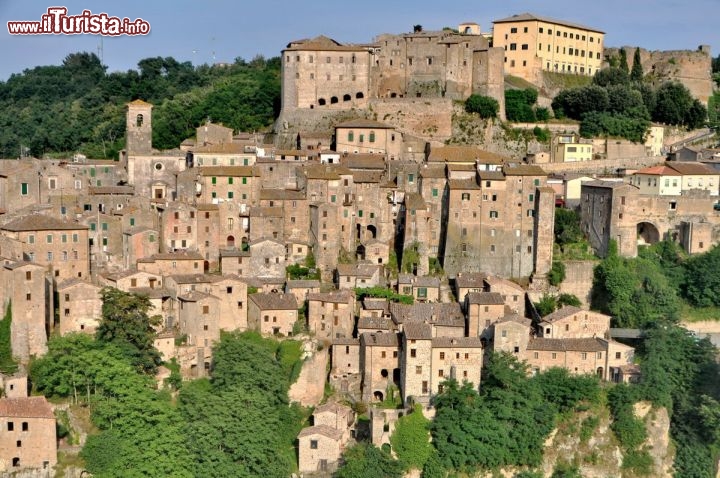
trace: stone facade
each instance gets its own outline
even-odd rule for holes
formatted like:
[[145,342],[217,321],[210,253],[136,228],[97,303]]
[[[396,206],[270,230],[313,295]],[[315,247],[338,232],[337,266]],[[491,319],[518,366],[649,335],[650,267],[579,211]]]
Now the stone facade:
[[249,328],[261,332],[262,334],[291,336],[294,324],[298,321],[298,305],[296,299],[292,294],[273,293],[257,293],[249,295],[248,323]]
[[9,473],[32,469],[50,473],[57,461],[56,420],[50,405],[44,397],[24,397],[20,398],[0,398],[0,422],[3,432],[0,436],[0,472]]
[[352,338],[354,326],[355,298],[352,292],[344,290],[339,292],[321,293],[312,293],[308,295],[308,327],[310,332],[320,339]]
[[59,324],[59,331],[61,335],[73,332],[82,332],[90,334],[94,334],[102,314],[102,301],[100,297],[100,287],[91,283],[76,279],[70,279],[59,284],[57,288],[58,296]]

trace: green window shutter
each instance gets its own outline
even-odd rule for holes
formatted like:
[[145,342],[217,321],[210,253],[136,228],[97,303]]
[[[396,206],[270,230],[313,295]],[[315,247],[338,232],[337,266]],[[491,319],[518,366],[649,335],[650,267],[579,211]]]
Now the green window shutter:
[[232,177],[228,177],[228,184],[231,185],[233,184],[234,178]]

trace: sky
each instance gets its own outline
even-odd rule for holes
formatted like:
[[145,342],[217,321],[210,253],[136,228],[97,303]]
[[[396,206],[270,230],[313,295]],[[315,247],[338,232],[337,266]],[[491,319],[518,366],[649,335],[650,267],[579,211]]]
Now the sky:
[[[259,54],[268,57],[277,56],[289,41],[323,34],[343,43],[369,43],[377,34],[409,32],[418,23],[427,31],[455,26],[466,21],[478,22],[483,32],[491,32],[493,20],[528,12],[586,25],[606,31],[605,46],[639,46],[652,50],[696,49],[700,44],[710,44],[714,58],[720,53],[720,30],[717,26],[720,12],[720,0],[442,0],[368,0],[350,3],[344,0],[297,0],[293,2],[274,0],[128,0],[120,1],[98,0],[59,0],[49,3],[36,0],[0,0],[0,81],[5,81],[10,75],[38,65],[58,65],[70,53],[81,51],[97,52],[102,43],[102,58],[109,72],[136,68],[138,61],[146,57],[171,56],[180,61],[190,61],[194,64],[231,62],[239,56],[248,60]],[[65,6],[71,15],[79,15],[84,10],[132,20],[140,18],[150,23],[151,31],[147,36],[102,37],[95,35],[12,35],[8,33],[7,22],[23,20],[38,21],[51,6]]]

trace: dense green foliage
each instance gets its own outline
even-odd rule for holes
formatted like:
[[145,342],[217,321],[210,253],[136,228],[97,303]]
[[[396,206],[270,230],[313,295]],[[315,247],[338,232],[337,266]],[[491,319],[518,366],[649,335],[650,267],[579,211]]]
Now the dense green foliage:
[[563,262],[559,261],[553,261],[550,272],[548,274],[548,280],[551,286],[557,286],[561,284],[565,278],[566,274],[565,266]]
[[623,68],[610,67],[597,72],[591,85],[562,90],[553,100],[552,105],[556,117],[567,117],[581,121],[580,133],[586,137],[608,136],[625,138],[635,142],[643,142],[651,120],[669,124],[686,126],[691,129],[701,127],[706,120],[707,110],[698,100],[693,99],[688,89],[678,82],[666,82],[655,90],[651,85],[642,82],[642,68],[638,53],[635,54],[632,76]]
[[363,288],[356,288],[355,293],[358,300],[361,301],[366,297],[385,298],[391,301],[406,304],[412,304],[414,300],[413,296],[395,293],[392,289],[375,286],[377,287]]
[[620,48],[619,53],[619,61],[618,66],[620,70],[621,70],[626,74],[630,73],[629,72],[629,68],[628,64],[627,53],[625,49],[624,48]]
[[345,462],[342,467],[333,475],[337,478],[365,478],[369,477],[386,478],[400,478],[404,475],[403,468],[401,463],[393,459],[389,453],[374,446],[375,445],[360,443],[346,450],[343,456]]
[[8,303],[3,319],[0,322],[0,373],[11,375],[17,371],[18,366],[12,355],[11,338],[11,329],[12,315],[11,304]]
[[153,145],[158,148],[175,148],[186,138],[194,135],[194,128],[209,119],[239,130],[261,129],[271,124],[279,110],[280,92],[279,59],[266,60],[259,58],[247,63],[240,58],[228,67],[203,65],[195,68],[189,62],[180,63],[170,57],[147,58],[140,61],[137,70],[108,73],[96,55],[89,53],[77,53],[66,56],[61,66],[39,66],[11,76],[6,82],[0,82],[0,157],[17,157],[30,154],[39,157],[46,154],[80,152],[92,158],[115,158],[124,145],[125,121],[125,103],[137,98],[153,103]]
[[97,341],[117,345],[125,354],[130,361],[142,372],[153,374],[157,371],[157,367],[161,362],[160,354],[154,347],[155,329],[161,322],[161,316],[147,316],[152,306],[147,296],[129,293],[110,287],[106,287],[101,290],[101,297],[103,302],[101,319],[96,332]]
[[630,79],[635,82],[642,82],[644,74],[642,65],[641,60],[640,49],[641,48],[637,47],[634,53],[632,69],[630,75]]
[[478,469],[492,469],[505,466],[536,466],[542,461],[543,442],[554,426],[557,413],[575,408],[580,400],[598,400],[600,387],[597,378],[571,376],[565,371],[552,371],[533,377],[528,377],[526,365],[509,354],[492,354],[483,371],[482,387],[480,393],[466,382],[461,385],[453,380],[445,382],[444,391],[435,397],[436,416],[431,426],[433,444],[438,452],[438,460],[445,469],[471,474]]
[[415,405],[412,413],[400,418],[390,439],[390,443],[399,460],[408,469],[413,468],[421,470],[423,469],[433,450],[429,440],[429,427],[430,421],[422,415],[422,405]]
[[288,406],[287,394],[293,364],[283,363],[282,350],[277,342],[252,333],[231,333],[222,335],[221,340],[215,347],[211,379],[192,382],[185,385],[180,394],[180,410],[185,422],[184,428],[193,465],[193,476],[235,476],[246,477],[257,476],[278,477],[289,476],[295,461],[293,442],[300,429],[302,416],[299,409]]
[[546,294],[542,296],[539,302],[534,303],[536,310],[541,317],[543,317],[550,314],[559,308],[566,306],[572,306],[579,307],[582,305],[580,299],[574,295],[566,293],[562,293],[557,296]]
[[182,431],[182,420],[177,410],[171,403],[169,394],[155,390],[152,378],[140,373],[121,348],[114,343],[102,343],[84,334],[71,334],[63,337],[53,337],[48,344],[48,353],[31,364],[30,374],[35,390],[51,397],[68,397],[75,403],[86,403],[91,406],[93,423],[101,430],[99,434],[89,436],[82,453],[89,471],[98,477],[163,477],[167,476],[190,477],[190,461]]
[[681,303],[676,289],[665,275],[659,262],[653,254],[641,254],[635,259],[622,258],[617,253],[614,243],[607,256],[595,269],[592,296],[592,307],[613,316],[613,326],[620,327],[643,328],[655,323],[673,323],[678,321]]
[[300,348],[298,342],[286,341],[281,343],[252,334],[224,334],[214,350],[213,375],[210,380],[204,379],[184,383],[177,407],[172,401],[169,393],[156,390],[153,379],[139,372],[122,346],[114,342],[105,343],[83,334],[74,334],[50,339],[48,354],[32,363],[30,373],[35,390],[51,397],[69,397],[73,403],[87,403],[91,408],[91,419],[101,432],[90,436],[82,451],[88,470],[98,477],[159,477],[252,476],[287,477],[293,471],[295,460],[293,443],[305,416],[299,408],[288,405],[287,391],[298,370]]
[[703,307],[708,306],[716,306],[720,305],[720,247],[715,247],[708,252],[704,254],[691,257],[685,263],[684,286],[685,297],[694,305]]
[[532,122],[536,121],[536,115],[533,107],[537,101],[538,93],[534,88],[528,88],[526,89],[513,89],[505,91],[505,113],[508,121],[519,122]]
[[482,118],[495,118],[499,110],[499,103],[494,98],[477,94],[471,94],[465,102],[465,110],[470,113],[477,113]]
[[298,264],[294,264],[286,267],[286,272],[289,279],[294,280],[320,280],[320,272],[316,269],[311,269],[307,267],[302,266]]
[[658,405],[667,407],[671,414],[671,436],[676,446],[675,477],[707,478],[714,477],[720,449],[720,440],[717,434],[716,417],[720,416],[720,383],[717,379],[720,367],[716,360],[717,351],[707,339],[699,340],[684,328],[673,326],[651,328],[639,352],[642,357],[642,369],[641,396]]

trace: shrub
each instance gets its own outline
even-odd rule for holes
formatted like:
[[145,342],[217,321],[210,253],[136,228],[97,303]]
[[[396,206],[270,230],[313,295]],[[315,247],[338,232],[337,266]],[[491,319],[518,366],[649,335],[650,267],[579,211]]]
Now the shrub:
[[493,98],[486,96],[476,94],[472,94],[465,102],[465,110],[470,113],[478,113],[481,118],[495,118],[499,110],[499,103]]
[[551,269],[548,275],[548,279],[549,283],[553,286],[557,286],[562,283],[566,276],[566,272],[564,263],[557,261],[553,261]]

